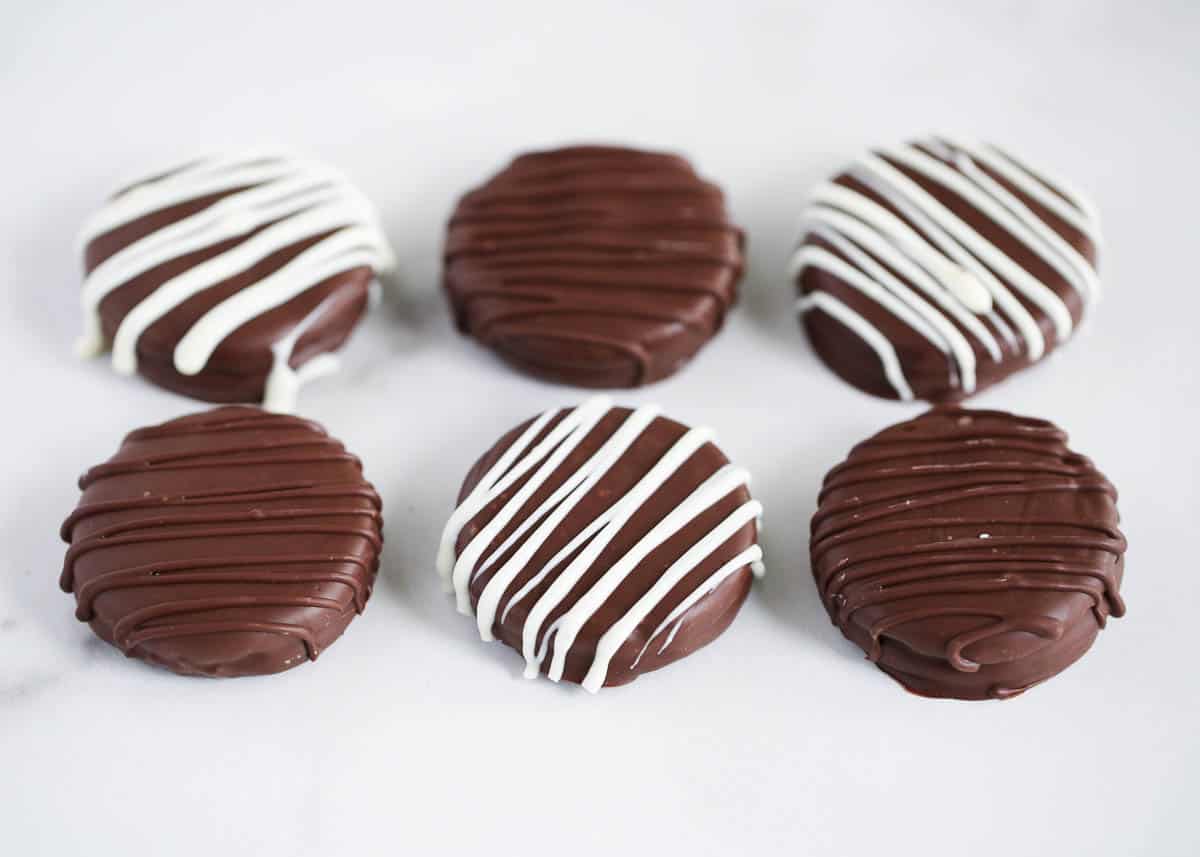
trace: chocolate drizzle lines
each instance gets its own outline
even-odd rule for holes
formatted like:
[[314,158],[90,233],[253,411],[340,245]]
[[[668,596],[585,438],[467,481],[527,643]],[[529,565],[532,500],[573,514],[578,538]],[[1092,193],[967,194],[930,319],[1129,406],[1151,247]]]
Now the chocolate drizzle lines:
[[845,380],[873,394],[896,398],[958,401],[1037,361],[1068,338],[1101,290],[1096,265],[1098,218],[1085,199],[1063,190],[988,144],[939,136],[863,154],[852,167],[813,191],[791,267],[800,295],[797,306],[818,355]]
[[[79,488],[84,489],[99,479],[145,470],[184,469],[220,467],[244,467],[254,465],[285,463],[295,464],[324,462],[333,459],[351,462],[358,462],[355,457],[343,451],[340,443],[327,439],[285,444],[269,444],[261,446],[233,446],[200,452],[190,452],[125,460],[114,460],[92,468],[79,479]],[[275,453],[281,450],[307,449],[315,447],[335,450],[330,454],[280,456]],[[268,455],[250,455],[254,453],[268,451]]]
[[[532,343],[558,342],[559,359],[597,382],[613,371],[612,384],[638,385],[670,374],[717,330],[734,298],[742,267],[743,234],[727,220],[721,190],[701,180],[685,160],[674,156],[603,147],[580,147],[521,156],[484,186],[464,196],[450,221],[445,254],[445,283],[461,329],[534,371],[565,371],[562,366],[536,365],[547,358]],[[580,352],[580,342],[623,356],[633,368],[625,377],[593,352]],[[571,375],[567,380],[587,383],[586,377]]]
[[[127,654],[143,654],[138,647],[170,647],[176,639],[251,634],[294,637],[313,660],[367,604],[382,545],[380,498],[362,477],[359,462],[315,423],[247,408],[225,408],[130,433],[115,458],[88,471],[79,481],[85,497],[63,524],[61,534],[69,544],[60,584],[77,595],[77,617],[92,624]],[[180,663],[180,672],[205,672],[202,665]],[[170,663],[171,652],[157,651],[154,660]]]
[[84,328],[77,350],[89,357],[111,349],[114,368],[125,375],[138,371],[162,386],[212,401],[262,401],[269,410],[291,411],[300,385],[334,366],[330,358],[308,367],[310,359],[339,347],[365,310],[374,273],[390,269],[393,259],[370,203],[338,171],[286,152],[248,151],[206,157],[140,182],[114,195],[83,227],[79,240],[87,272],[83,288]]
[[[1084,621],[1070,599],[1086,596],[1096,628],[1126,611],[1119,590],[1126,541],[1117,527],[1116,491],[1087,458],[1068,451],[1065,434],[1047,423],[993,411],[941,409],[886,430],[858,446],[826,478],[812,523],[811,558],[818,589],[834,623],[866,649],[868,656],[915,691],[934,695],[1007,697],[1055,673],[1083,653],[1081,649],[1048,673],[1044,663],[1025,682],[1009,684],[1022,658],[1044,654],[1041,646],[1015,648],[1004,641],[1005,635],[1028,634],[1054,645],[1066,639],[1075,622]],[[953,677],[942,674],[928,648],[930,638],[941,640],[941,660],[959,674],[983,670],[977,651],[987,651],[986,665],[1005,679],[998,684],[964,690]]]

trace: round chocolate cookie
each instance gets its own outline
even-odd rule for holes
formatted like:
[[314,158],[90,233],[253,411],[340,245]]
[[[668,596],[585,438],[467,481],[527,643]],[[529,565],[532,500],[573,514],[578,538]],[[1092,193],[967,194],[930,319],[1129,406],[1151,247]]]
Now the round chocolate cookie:
[[1062,671],[1086,652],[1109,616],[1126,612],[1119,593],[1126,542],[1119,529],[1115,489],[1087,458],[1068,449],[1066,435],[1049,422],[999,412],[943,408],[889,428],[854,447],[847,458],[826,476],[812,524],[811,561],[820,596],[834,623],[882,669],[911,691],[925,696],[973,699],[1012,697]]
[[622,148],[581,146],[520,156],[496,176],[461,199],[449,223],[444,260],[444,282],[458,326],[523,371],[554,381],[588,387],[630,387],[657,381],[678,371],[719,329],[734,300],[743,264],[743,233],[729,221],[721,189],[701,179],[683,157]]
[[217,402],[262,402],[270,410],[291,411],[301,382],[334,370],[337,361],[329,352],[340,347],[365,311],[376,273],[391,266],[391,254],[369,203],[340,173],[323,165],[276,152],[251,151],[200,159],[119,190],[85,225],[80,237],[87,274],[82,293],[85,327],[78,349],[90,357],[111,346],[113,367],[125,375],[137,371],[158,385],[192,397]]
[[867,153],[846,171],[816,189],[805,215],[805,229],[792,263],[803,324],[818,355],[840,377],[864,391],[883,397],[949,402],[960,400],[1035,362],[1070,336],[1101,288],[1095,270],[1100,227],[1095,209],[1081,196],[994,146],[939,137]]
[[69,544],[60,581],[64,591],[76,593],[78,619],[88,622],[97,635],[128,654],[179,673],[226,677],[280,672],[317,656],[339,636],[370,596],[382,543],[380,498],[363,477],[359,460],[315,423],[250,407],[225,407],[131,432],[111,460],[90,469],[79,480],[83,498],[62,526],[61,535]]
[[525,656],[527,678],[543,672],[551,679],[580,683],[589,691],[626,682],[694,652],[724,631],[748,595],[753,571],[761,572],[756,522],[762,508],[748,496],[746,471],[730,465],[706,429],[691,429],[664,417],[654,407],[614,408],[606,398],[595,398],[573,409],[551,410],[507,433],[476,463],[465,479],[459,502],[443,533],[437,566],[461,613],[474,614],[483,640],[498,638]]

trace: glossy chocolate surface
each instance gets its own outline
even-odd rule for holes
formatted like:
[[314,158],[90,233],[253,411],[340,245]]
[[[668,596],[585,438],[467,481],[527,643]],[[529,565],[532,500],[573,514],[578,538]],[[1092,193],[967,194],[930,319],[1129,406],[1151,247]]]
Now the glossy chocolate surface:
[[729,219],[721,189],[699,177],[685,158],[616,147],[582,146],[523,155],[460,201],[450,221],[445,250],[444,284],[460,330],[479,340],[517,368],[546,379],[584,387],[632,387],[653,382],[677,372],[721,327],[726,311],[735,301],[743,264],[743,234]]
[[854,447],[847,459],[827,474],[812,523],[811,561],[820,597],[835,624],[883,670],[913,692],[927,696],[972,699],[1011,697],[1058,673],[1085,654],[1108,618],[1126,612],[1119,593],[1126,542],[1118,527],[1115,489],[1087,458],[1068,449],[1066,434],[1050,423],[1000,412],[943,408],[889,428]]
[[234,676],[275,673],[316,658],[366,605],[375,576],[382,542],[380,498],[363,477],[359,461],[315,423],[250,407],[224,407],[131,432],[111,459],[87,471],[80,480],[83,497],[60,531],[69,546],[60,579],[63,590],[75,593],[78,619],[89,623],[97,635],[129,655],[183,674]]

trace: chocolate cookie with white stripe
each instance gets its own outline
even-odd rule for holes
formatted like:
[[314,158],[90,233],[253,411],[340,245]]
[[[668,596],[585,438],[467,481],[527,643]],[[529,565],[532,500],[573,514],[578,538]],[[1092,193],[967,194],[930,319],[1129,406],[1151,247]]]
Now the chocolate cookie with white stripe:
[[1059,673],[1086,653],[1109,617],[1125,613],[1120,593],[1126,542],[1118,527],[1117,492],[1089,459],[1068,449],[1066,434],[1049,422],[993,411],[942,408],[891,427],[854,447],[845,461],[827,474],[812,522],[810,549],[813,572],[822,601],[835,624],[884,671],[913,692],[927,696],[972,699],[1011,697]]
[[82,497],[60,532],[69,545],[59,583],[77,598],[77,617],[123,653],[183,674],[222,677],[275,673],[317,658],[364,608],[375,578],[382,541],[381,500],[363,476],[359,460],[314,422],[237,405],[188,416],[129,433],[114,456],[81,476]]
[[678,371],[717,332],[735,299],[743,265],[743,233],[729,219],[721,189],[701,178],[681,156],[614,147],[582,146],[522,155],[480,187],[463,196],[449,223],[444,256],[444,283],[459,330],[476,338],[521,370],[554,381],[586,387],[630,387],[654,382]]
[[390,267],[392,256],[370,203],[338,172],[321,164],[276,151],[248,151],[202,158],[120,189],[84,226],[80,238],[87,273],[82,293],[85,327],[78,347],[82,355],[93,356],[111,347],[113,368],[127,375],[136,371],[163,387],[200,399],[218,402],[262,402],[271,410],[290,411],[302,382],[335,369],[336,359],[329,353],[342,345],[366,309],[376,274]]
[[874,151],[814,192],[791,269],[799,290],[803,325],[819,357],[841,377],[864,391],[886,398],[958,401],[1037,361],[1070,337],[1101,289],[1095,268],[1100,226],[1094,206],[1067,185],[992,145],[936,137]]
[[757,522],[762,508],[749,496],[747,472],[730,464],[707,429],[690,429],[659,414],[657,407],[620,408],[599,397],[574,408],[549,410],[505,434],[471,469],[462,488],[459,503],[444,530],[437,566],[461,613],[474,615],[483,640],[500,639],[525,657],[527,675],[579,683],[590,691],[624,683],[694,652],[727,629],[747,596],[753,574],[762,572]]

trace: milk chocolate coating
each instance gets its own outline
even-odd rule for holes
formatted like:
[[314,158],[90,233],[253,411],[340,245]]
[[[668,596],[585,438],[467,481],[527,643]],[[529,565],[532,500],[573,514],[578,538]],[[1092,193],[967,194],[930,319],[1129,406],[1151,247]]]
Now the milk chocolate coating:
[[250,407],[224,407],[131,432],[113,457],[80,477],[81,501],[62,526],[62,538],[69,543],[60,583],[64,591],[75,593],[78,619],[89,623],[95,633],[127,654],[179,673],[220,677],[276,673],[317,657],[365,606],[375,577],[382,540],[381,499],[363,477],[359,460],[315,423]]
[[1011,697],[1060,672],[1085,654],[1108,617],[1125,613],[1119,591],[1126,541],[1117,526],[1116,490],[1087,458],[1067,449],[1067,435],[1049,422],[993,411],[944,408],[891,427],[854,447],[847,458],[826,476],[812,524],[811,561],[819,595],[835,624],[886,672],[915,694],[972,699]]
[[[861,317],[892,346],[914,398],[951,404],[977,393],[1036,362],[1017,324],[996,303],[990,313],[971,313],[996,341],[999,354],[995,356],[961,320],[944,311],[935,294],[945,285],[937,282],[932,291],[924,291],[912,275],[896,268],[866,244],[850,238],[847,243],[876,267],[866,267],[824,235],[809,229],[802,238],[800,246],[822,248],[860,272],[880,290],[894,294],[888,280],[901,282],[965,337],[974,356],[976,381],[973,389],[965,389],[951,356],[899,315],[838,274],[816,265],[805,266],[795,283],[801,297],[824,292]],[[1063,259],[1059,252],[1030,230],[1020,237],[965,197],[885,152],[874,153],[1029,275],[1038,287],[1047,289],[1063,303],[1074,327],[1080,323],[1086,310],[1084,295],[1045,256]],[[884,195],[879,178],[858,166],[834,176],[832,184],[856,193],[911,230],[933,253],[951,264],[971,256],[1029,313],[1044,339],[1044,355],[1063,343],[1050,315],[975,246],[936,226],[931,218],[918,216],[922,208],[900,194]],[[875,349],[841,319],[818,307],[802,313],[801,323],[817,355],[836,375],[861,390],[884,398],[900,398]],[[953,145],[931,140],[911,144],[918,153],[932,157],[969,183],[962,164],[969,163],[1000,189],[997,197],[972,184],[995,205],[1010,212],[1022,206],[1093,269],[1097,268],[1097,247],[1093,237],[1072,224],[988,164],[971,162]],[[1096,231],[1091,209],[1082,209],[1047,180],[1029,171],[1029,178]],[[857,220],[921,269],[927,282],[936,281],[936,271],[926,268],[906,243],[864,221]],[[1013,158],[991,147],[994,158],[1014,169],[1027,170]]]
[[450,220],[444,258],[444,283],[460,331],[476,338],[517,368],[548,380],[587,387],[631,387],[653,382],[677,372],[719,329],[734,300],[743,265],[743,234],[728,218],[721,189],[701,179],[686,160],[678,156],[611,147],[583,146],[522,155],[482,186],[463,196]]
[[[748,565],[733,573],[686,611],[668,645],[663,646],[670,629],[649,637],[694,588],[757,541],[757,525],[751,520],[688,573],[633,631],[612,660],[603,686],[618,686],[689,655],[715,639],[730,625],[749,593],[753,575]],[[528,561],[501,597],[493,630],[494,636],[520,653],[524,626],[533,606],[560,575],[561,565],[504,615],[510,600],[570,539],[631,489],[687,430],[683,424],[658,416]],[[745,487],[738,487],[699,515],[641,561],[584,626],[567,655],[563,680],[580,684],[595,657],[598,640],[657,582],[667,567],[734,510],[751,499]],[[546,618],[537,645],[543,645],[547,629],[574,604],[611,566],[708,477],[730,462],[716,446],[707,442],[637,510],[567,596]],[[613,408],[522,507],[521,512],[502,529],[480,560],[481,567],[488,564],[494,552],[581,464],[593,455],[631,413],[628,408]],[[470,470],[460,491],[460,504],[533,420],[506,433]],[[456,545],[457,555],[528,480],[523,477],[463,526]],[[522,545],[521,538],[472,580],[470,594],[473,607],[497,568]],[[556,637],[552,636],[541,666],[544,674],[553,657]],[[564,415],[559,414],[538,437],[548,434]]]

